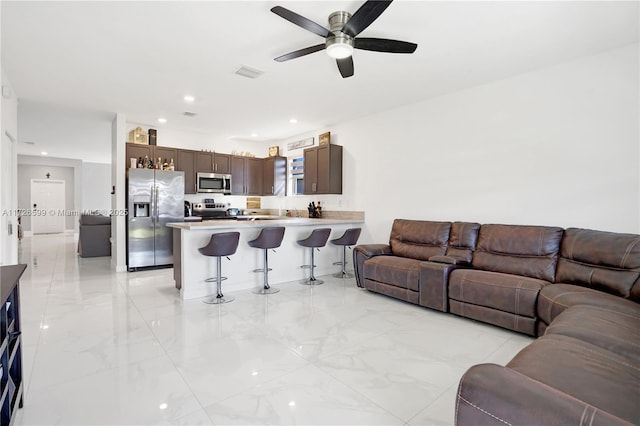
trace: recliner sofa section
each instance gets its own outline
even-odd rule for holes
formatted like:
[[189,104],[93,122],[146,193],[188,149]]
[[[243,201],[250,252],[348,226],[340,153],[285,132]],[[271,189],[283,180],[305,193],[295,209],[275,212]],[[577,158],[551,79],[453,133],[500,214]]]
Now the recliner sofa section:
[[[640,424],[640,271],[640,235],[616,233],[583,229],[514,225],[481,225],[477,231],[477,244],[469,244],[470,260],[438,254],[418,262],[418,295],[413,297],[421,305],[490,323],[527,334],[541,337],[525,348],[506,365],[482,364],[471,367],[461,379],[458,390],[455,417],[457,425],[543,424],[548,425],[621,425]],[[379,270],[367,270],[368,263],[381,256],[386,262],[376,261],[379,266],[389,264],[396,254],[393,244],[356,247],[354,255],[358,284],[374,291],[398,285],[388,281],[385,287],[378,287],[377,279],[392,277]],[[394,239],[437,242],[441,251],[443,244],[432,236],[427,239],[395,232]],[[414,229],[401,221],[396,231]],[[447,247],[451,244],[454,228],[461,226],[454,223],[451,227]],[[422,223],[432,234],[434,227]]]
[[556,227],[509,225],[481,225],[479,232],[478,243],[472,259],[471,268],[455,270],[450,275],[449,283],[450,313],[486,322],[533,336],[536,335],[537,316],[536,305],[540,290],[553,282],[561,240],[563,235],[563,229]]
[[475,246],[479,224],[458,222],[439,222],[396,219],[392,226],[389,244],[373,244],[356,246],[353,253],[357,285],[373,291],[416,304],[447,312],[448,308],[448,296],[446,284],[446,278],[451,271],[461,266],[470,264],[472,252]]

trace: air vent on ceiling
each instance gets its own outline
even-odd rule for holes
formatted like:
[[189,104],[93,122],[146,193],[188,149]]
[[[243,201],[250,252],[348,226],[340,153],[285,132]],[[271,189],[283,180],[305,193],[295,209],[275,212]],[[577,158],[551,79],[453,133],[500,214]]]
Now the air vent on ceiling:
[[244,65],[243,64],[240,68],[235,71],[236,74],[242,76],[253,79],[255,79],[262,75],[264,72],[257,69],[251,68]]
[[197,113],[193,112],[186,111],[184,112],[183,113],[184,116],[193,117],[197,115]]
[[35,142],[31,141],[23,141],[24,144],[31,145],[35,145]]

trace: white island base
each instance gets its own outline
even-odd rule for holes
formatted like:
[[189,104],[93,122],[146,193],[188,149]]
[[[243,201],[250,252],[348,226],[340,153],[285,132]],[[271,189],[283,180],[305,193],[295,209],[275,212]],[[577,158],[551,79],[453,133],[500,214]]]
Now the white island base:
[[[263,267],[263,250],[250,247],[248,241],[255,239],[263,227],[282,226],[286,227],[282,245],[274,252],[269,250],[269,284],[274,287],[279,284],[308,278],[309,270],[300,267],[310,263],[310,249],[297,244],[297,241],[306,238],[315,228],[332,228],[329,240],[340,237],[346,229],[353,227],[363,227],[363,221],[356,220],[290,218],[273,220],[241,221],[217,220],[187,223],[171,223],[166,226],[173,227],[174,278],[182,300],[199,298],[216,294],[216,283],[204,281],[208,278],[216,276],[216,265],[215,258],[202,255],[197,249],[207,245],[213,233],[239,231],[240,237],[237,252],[228,258],[222,257],[222,276],[228,278],[221,283],[223,293],[263,286],[263,274],[252,271]],[[326,246],[315,252],[315,275],[320,276],[339,272],[341,267],[332,264],[341,260],[343,246],[335,246],[328,241]],[[352,269],[352,258],[348,251],[347,255],[348,269]]]

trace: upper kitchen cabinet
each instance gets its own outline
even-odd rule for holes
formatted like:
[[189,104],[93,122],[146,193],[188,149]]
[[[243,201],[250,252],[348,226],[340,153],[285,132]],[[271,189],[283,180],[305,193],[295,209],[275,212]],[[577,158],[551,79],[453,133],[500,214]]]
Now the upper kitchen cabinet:
[[262,195],[285,195],[286,181],[286,168],[287,160],[285,157],[275,156],[264,158],[263,161]]
[[179,149],[177,156],[176,171],[184,171],[184,178],[185,194],[196,194],[196,177],[195,164],[197,151]]
[[329,144],[306,149],[304,151],[304,194],[342,194],[342,167],[343,147],[338,145]]
[[231,155],[228,154],[214,153],[213,160],[213,171],[216,173],[227,174],[231,173]]
[[163,163],[166,161],[168,164],[172,159],[176,160],[178,153],[178,148],[163,147],[159,146],[154,146],[153,149],[154,163],[160,158]]
[[196,172],[211,173],[214,171],[213,158],[214,154],[212,152],[208,152],[196,151],[196,157],[195,162]]
[[153,146],[148,145],[144,144],[126,143],[126,168],[130,168],[130,159],[135,158],[136,160],[140,158],[144,159],[146,155],[151,160],[153,157],[153,152],[152,150]]
[[263,159],[250,157],[235,156],[231,156],[231,166],[232,182],[231,191],[232,195],[262,195],[263,163]]
[[196,157],[196,166],[197,172],[228,174],[231,172],[231,155],[209,152],[197,152]]

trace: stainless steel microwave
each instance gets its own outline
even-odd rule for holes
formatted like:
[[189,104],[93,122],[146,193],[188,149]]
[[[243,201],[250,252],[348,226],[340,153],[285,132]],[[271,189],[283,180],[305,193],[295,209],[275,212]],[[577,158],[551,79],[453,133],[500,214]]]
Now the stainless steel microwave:
[[212,193],[231,194],[231,175],[229,174],[206,173],[198,172],[197,175],[197,193]]

